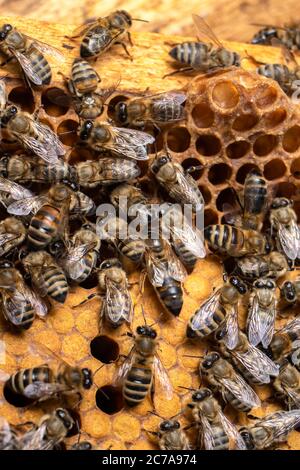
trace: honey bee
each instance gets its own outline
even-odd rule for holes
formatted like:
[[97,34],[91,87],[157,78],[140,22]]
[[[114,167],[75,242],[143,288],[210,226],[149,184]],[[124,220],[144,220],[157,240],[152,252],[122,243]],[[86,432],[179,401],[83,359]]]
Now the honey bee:
[[281,363],[282,360],[290,356],[292,362],[296,367],[300,367],[300,360],[299,356],[300,344],[300,319],[295,319],[288,323],[281,329],[275,333],[271,342],[269,346],[269,350],[270,354],[274,361]]
[[37,315],[43,318],[47,315],[48,309],[46,305],[24,282],[22,276],[18,270],[14,268],[13,263],[6,261],[2,261],[0,264],[0,305],[4,318],[13,326],[19,330],[26,330],[31,327],[36,316]]
[[117,375],[117,382],[122,381],[122,388],[124,400],[129,407],[134,407],[141,403],[149,394],[153,395],[154,391],[154,377],[155,383],[159,382],[163,393],[167,400],[171,400],[173,396],[172,387],[165,369],[160,359],[157,354],[157,333],[151,326],[145,325],[143,326],[138,326],[134,337],[134,345],[129,355],[120,368]]
[[66,255],[63,260],[63,266],[69,278],[79,283],[85,281],[91,274],[96,267],[99,256],[101,244],[101,240],[96,233],[96,226],[90,223],[86,223],[82,225],[81,229],[76,232],[70,240]]
[[238,257],[255,254],[256,255],[264,255],[269,253],[271,249],[270,243],[263,234],[255,230],[240,228],[226,224],[218,224],[214,225],[209,225],[204,228],[204,236],[210,248],[217,251],[217,253],[234,257]]
[[123,38],[127,36],[130,44],[132,45],[131,37],[129,31],[133,20],[130,14],[124,10],[118,10],[105,17],[104,17],[80,26],[74,30],[74,35],[70,37],[72,39],[84,36],[80,46],[80,57],[86,59],[96,58],[100,55],[109,50],[112,45],[119,44],[123,47],[127,55],[130,56]]
[[185,119],[185,113],[184,108],[182,105],[186,99],[186,95],[184,93],[176,92],[167,92],[169,93],[164,93],[147,96],[136,98],[130,98],[127,102],[123,101],[116,104],[114,111],[114,119],[117,125],[133,127],[139,127],[143,128],[150,123],[156,126],[162,124],[167,124],[179,121]]
[[277,313],[276,284],[274,280],[267,278],[256,280],[253,285],[253,290],[250,294],[247,323],[247,330],[250,343],[256,347],[260,342],[264,348],[267,348],[271,341],[274,333],[276,313]]
[[271,45],[277,45],[279,44],[284,46],[290,50],[300,50],[300,44],[299,25],[297,24],[285,25],[287,26],[282,27],[271,25],[266,25],[255,34],[251,41],[252,44]]
[[160,301],[168,313],[169,312],[175,316],[179,315],[181,311],[183,303],[183,293],[181,284],[185,279],[187,274],[183,266],[180,261],[173,252],[171,247],[167,241],[161,238],[157,239],[150,239],[146,240],[145,262],[147,274],[150,282],[154,288]]
[[27,155],[22,154],[18,155],[13,155],[5,154],[0,159],[0,176],[19,183],[31,183],[35,182],[40,183],[56,183],[65,180],[72,181],[76,181],[77,177],[75,168],[70,165],[66,162],[59,160],[53,165],[48,164],[42,160],[38,160]]
[[238,343],[235,348],[230,350],[226,345],[225,339],[227,334],[225,329],[220,329],[216,334],[216,338],[219,343],[220,349],[225,358],[227,358],[231,360],[237,368],[247,380],[249,382],[255,385],[270,383],[271,377],[276,377],[279,372],[279,366],[272,361],[269,357],[249,342],[246,335],[240,331],[238,333]]
[[70,219],[83,218],[95,215],[96,209],[96,205],[91,197],[80,191],[78,191],[78,187],[76,183],[71,182],[63,180],[62,184],[63,183],[70,187],[72,189],[70,197],[70,202],[69,211]]
[[32,252],[23,258],[22,262],[26,272],[30,275],[31,280],[34,287],[41,297],[47,296],[57,302],[62,304],[65,302],[69,289],[66,277],[64,272],[60,266],[56,262],[50,254],[41,250],[36,252]]
[[34,119],[34,117],[28,113],[20,111],[16,106],[12,105],[6,108],[1,114],[1,126],[7,130],[9,136],[17,141],[24,149],[40,158],[50,164],[56,164],[58,161],[58,157],[63,156],[65,153],[64,147],[54,132],[47,126]]
[[268,194],[266,181],[259,170],[253,169],[247,174],[244,185],[243,217],[243,227],[246,229],[250,229],[260,231],[262,227],[267,206]]
[[17,215],[27,215],[32,212],[35,214],[32,218],[28,230],[28,243],[33,249],[42,250],[54,240],[61,237],[67,237],[68,225],[68,217],[73,190],[69,186],[59,183],[50,188],[46,194],[38,196],[30,197],[15,202],[8,207],[8,212]]
[[183,167],[180,164],[173,162],[170,156],[166,154],[155,158],[151,165],[151,170],[157,180],[166,190],[171,198],[181,204],[191,204],[194,211],[201,211],[204,207],[204,199],[193,177],[189,175],[189,173],[184,171]]
[[284,254],[276,251],[273,251],[266,255],[251,255],[236,259],[236,265],[234,271],[239,277],[243,278],[249,282],[253,282],[257,279],[266,277],[271,278],[277,279],[285,274],[289,269],[289,263]]
[[279,375],[274,379],[273,386],[276,392],[276,398],[280,399],[286,406],[289,410],[294,409],[300,409],[300,374],[298,370],[292,365],[287,362],[281,365]]
[[114,188],[110,193],[110,201],[118,211],[119,215],[123,214],[122,215],[130,220],[137,215],[143,220],[145,228],[147,227],[150,217],[151,219],[152,213],[151,208],[149,203],[150,201],[143,193],[141,189],[132,184],[124,183]]
[[34,197],[34,195],[31,191],[16,183],[0,176],[0,200],[2,205],[7,209],[12,204],[17,201],[21,201],[21,200]]
[[170,204],[166,204],[166,210],[163,211],[161,222],[162,232],[167,240],[170,233],[171,242],[176,254],[182,263],[188,268],[193,269],[198,259],[204,258],[206,256],[206,252],[202,233],[190,223],[183,213],[181,207]]
[[32,38],[19,31],[15,27],[10,24],[4,24],[0,30],[0,52],[6,56],[6,60],[3,65],[13,60],[16,60],[22,71],[25,79],[29,86],[34,85],[38,86],[49,85],[51,81],[51,69],[49,64],[43,54],[45,53],[50,55],[60,61],[64,59],[63,55],[55,48],[45,43]]
[[96,224],[96,232],[101,240],[105,240],[113,246],[124,256],[128,258],[133,262],[138,263],[142,261],[146,248],[144,240],[140,239],[135,235],[131,235],[128,224],[124,219],[117,217],[113,214],[109,216],[98,216]]
[[80,162],[75,165],[76,173],[77,171],[79,185],[84,188],[93,188],[102,185],[108,185],[136,179],[140,174],[140,170],[135,161],[131,160],[126,160],[119,158],[102,158],[99,160],[91,160]]
[[180,422],[171,418],[163,420],[160,424],[157,432],[146,431],[158,437],[158,445],[160,450],[170,450],[168,451],[177,450],[190,450],[191,448],[188,438],[185,433],[180,427]]
[[211,391],[207,388],[202,388],[192,393],[192,399],[187,405],[192,411],[192,415],[199,432],[199,436],[198,438],[201,448],[207,450],[235,450],[233,449],[245,450],[246,446],[236,427],[233,425],[223,413],[219,404],[213,396]]
[[291,307],[295,307],[299,303],[300,297],[300,278],[297,278],[293,281],[285,281],[282,286],[280,290],[280,307],[282,308]]
[[298,68],[294,70],[289,69],[286,65],[282,64],[261,64],[256,70],[257,73],[267,78],[275,80],[286,94],[290,97],[297,88],[297,84],[294,82],[300,79],[300,72]]
[[224,340],[228,349],[234,349],[237,345],[239,339],[238,314],[238,306],[241,296],[245,295],[247,291],[247,287],[239,278],[232,276],[229,281],[212,294],[199,308],[192,316],[189,321],[187,327],[186,334],[188,338],[195,338],[197,337],[201,339],[209,335],[218,329],[224,323]]
[[[170,56],[178,62],[186,66],[171,74],[187,71],[197,70],[197,71],[205,73],[222,68],[235,66],[239,68],[241,61],[240,56],[235,52],[230,51],[223,46],[204,19],[197,15],[192,15],[195,26],[199,35],[198,42],[186,42],[175,46],[169,53]],[[201,41],[201,37],[210,41],[209,43]]]
[[14,217],[8,217],[0,222],[0,256],[2,257],[23,243],[26,237],[26,229],[22,221]]
[[33,425],[31,429],[24,434],[21,439],[21,450],[54,450],[66,437],[75,425],[75,422],[68,411],[62,408],[58,408],[51,413],[43,416],[38,425]]
[[300,256],[300,230],[297,221],[297,216],[292,207],[292,201],[283,197],[281,198],[275,198],[271,204],[270,217],[271,228],[275,230],[279,247],[289,259],[294,260]]
[[249,426],[241,428],[239,432],[245,443],[248,450],[263,450],[274,446],[279,443],[286,442],[290,432],[298,426],[300,422],[300,410],[292,410],[290,411],[281,411],[270,414],[263,418],[258,420],[253,424]]
[[21,445],[18,433],[14,426],[10,425],[3,417],[0,417],[0,450],[21,450]]
[[203,360],[200,364],[200,375],[204,374],[210,385],[220,391],[224,400],[232,405],[232,407],[239,411],[248,412],[252,409],[261,405],[260,399],[254,391],[241,376],[237,373],[229,362],[221,357],[219,353],[216,352],[212,352],[205,356]]
[[149,134],[138,130],[113,127],[111,124],[104,122],[94,122],[90,120],[86,120],[81,127],[79,133],[79,137],[81,141],[94,150],[100,152],[108,151],[117,157],[122,158],[129,158],[137,160],[148,160],[147,149],[147,145],[154,143],[155,138]]

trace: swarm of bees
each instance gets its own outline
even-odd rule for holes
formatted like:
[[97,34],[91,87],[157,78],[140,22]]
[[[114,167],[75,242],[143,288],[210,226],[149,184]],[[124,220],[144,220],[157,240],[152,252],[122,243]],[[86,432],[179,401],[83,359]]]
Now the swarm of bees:
[[[127,44],[133,45],[129,31],[134,20],[127,11],[117,11],[79,27],[69,39],[73,42],[80,38],[79,57],[74,60],[69,77],[64,77],[67,92],[58,95],[53,88],[48,96],[53,103],[73,107],[79,118],[76,147],[90,149],[98,158],[70,164],[65,161],[65,149],[58,135],[39,119],[38,111],[30,115],[8,101],[4,78],[0,82],[0,121],[7,138],[17,144],[18,150],[11,154],[3,150],[0,157],[0,201],[4,215],[0,223],[0,311],[7,328],[18,334],[30,329],[37,316],[46,321],[52,306],[64,304],[71,289],[95,277],[98,291],[88,296],[81,304],[100,296],[99,333],[105,328],[117,329],[126,324],[132,346],[128,355],[118,367],[114,382],[122,391],[124,406],[130,409],[138,405],[159,386],[166,400],[172,400],[174,391],[160,357],[159,338],[154,324],[147,324],[143,302],[143,282],[148,279],[165,315],[178,321],[184,302],[184,281],[199,260],[212,253],[224,261],[224,281],[197,309],[187,322],[185,342],[207,341],[211,348],[200,360],[198,371],[200,382],[198,389],[192,389],[185,411],[196,431],[194,440],[176,417],[162,418],[157,431],[144,430],[155,437],[161,450],[241,450],[277,448],[300,423],[300,319],[291,320],[279,331],[275,330],[275,318],[288,309],[295,312],[300,300],[300,279],[282,281],[283,276],[294,268],[300,256],[300,230],[292,201],[284,197],[273,197],[265,179],[258,170],[251,170],[246,177],[242,194],[235,194],[242,211],[226,213],[225,223],[205,226],[203,233],[195,224],[195,215],[203,210],[205,203],[203,195],[191,174],[197,167],[186,170],[163,149],[149,162],[148,173],[153,183],[153,198],[143,192],[139,185],[142,163],[149,161],[150,145],[155,143],[155,134],[160,128],[185,120],[186,93],[176,90],[166,93],[135,95],[116,103],[107,122],[99,119],[107,100],[119,85],[101,90],[102,79],[90,63],[119,43],[131,60]],[[0,371],[0,379],[4,384],[4,394],[31,406],[54,400],[59,404],[36,423],[11,424],[3,417],[0,421],[0,450],[60,450],[72,430],[81,428],[71,411],[78,408],[85,391],[96,386],[91,369],[67,363],[50,351],[51,363],[17,370],[10,374]],[[28,87],[34,89],[51,83],[51,69],[44,54],[51,53],[58,62],[63,56],[59,51],[18,31],[14,26],[6,24],[0,30],[0,51],[5,57],[5,63],[16,62]],[[193,70],[203,73],[229,67],[241,67],[241,58],[237,53],[227,50],[200,16],[192,15],[199,34],[198,41],[175,45],[169,55],[185,67],[173,73]],[[224,404],[247,415],[262,404],[255,388],[269,383],[283,409],[240,427],[231,422],[224,411]],[[298,37],[292,28],[278,30],[267,27],[258,33],[252,42],[270,44],[274,38],[290,50],[298,49]],[[144,321],[133,333],[131,328],[136,306],[131,297],[127,268],[129,264],[141,269],[140,300]],[[260,65],[258,73],[276,79],[287,93],[292,90],[291,75],[286,66]],[[127,231],[137,213],[147,233]],[[90,450],[92,446],[89,442],[79,440],[72,450]],[[238,313],[246,305],[247,324],[242,330]],[[106,215],[100,202],[110,203],[116,212]],[[191,208],[194,222],[189,223],[183,209],[186,204]],[[159,213],[152,214],[152,204],[160,202]],[[211,42],[202,42],[203,34]],[[159,227],[155,237],[152,227]]]

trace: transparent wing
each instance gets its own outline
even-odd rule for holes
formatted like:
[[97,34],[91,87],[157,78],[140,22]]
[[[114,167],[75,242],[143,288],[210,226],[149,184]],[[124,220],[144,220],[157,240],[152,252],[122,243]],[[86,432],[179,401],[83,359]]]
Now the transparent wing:
[[276,307],[277,303],[275,299],[274,300],[267,311],[263,312],[261,312],[260,316],[259,314],[260,320],[258,324],[259,334],[261,338],[261,342],[264,348],[268,347],[272,339],[274,334],[276,314]]
[[209,41],[211,41],[216,45],[221,48],[223,48],[223,46],[221,42],[220,42],[215,34],[210,27],[201,16],[194,14],[192,16],[198,35],[199,40],[201,40],[201,35],[205,39],[209,39]]
[[47,316],[49,310],[46,302],[40,298],[38,294],[33,290],[25,286],[26,291],[26,295],[31,304],[39,317],[44,318]]
[[173,388],[169,378],[168,374],[159,357],[157,354],[154,358],[154,363],[155,379],[160,382],[161,390],[161,394],[162,392],[165,396],[167,400],[171,400],[173,397]]
[[235,348],[237,346],[239,338],[238,314],[236,305],[232,305],[227,308],[227,309],[225,321],[225,327],[226,335],[223,340],[227,348],[231,350]]
[[[157,113],[155,120],[159,122],[160,120],[159,115],[164,116],[164,111],[165,113],[166,106],[173,106],[178,104],[182,104],[186,99],[186,95],[184,93],[180,93],[170,92],[171,93],[166,93],[159,95],[153,99]],[[184,118],[185,112],[184,108],[182,106],[181,111],[181,116],[176,120],[180,120]],[[176,119],[171,119],[172,122]],[[162,121],[164,121],[164,118],[162,118]]]
[[110,129],[113,135],[113,143],[106,145],[105,143],[106,148],[113,150],[116,153],[124,157],[130,158],[138,160],[147,160],[148,158],[146,146],[153,143],[155,139],[152,135],[137,130],[112,127]]
[[45,142],[41,142],[34,138],[23,134],[14,134],[15,136],[21,143],[26,149],[33,153],[40,158],[48,163],[53,164],[59,163],[58,162],[57,154],[54,149],[49,143]]
[[201,440],[203,445],[206,450],[213,450],[214,448],[214,436],[212,428],[207,418],[201,413],[200,417],[201,425]]
[[19,237],[18,236],[18,235],[10,233],[2,233],[4,234],[0,234],[0,247],[1,247],[5,244]]
[[58,49],[40,40],[38,40],[26,35],[29,39],[33,40],[33,42],[30,47],[34,47],[40,51],[41,53],[51,55],[51,57],[54,57],[57,61],[62,62],[66,59],[63,53]]
[[297,318],[292,321],[288,323],[281,329],[279,331],[280,334],[295,332],[296,334],[299,330],[300,333],[300,318]]
[[244,441],[237,429],[222,412],[221,410],[218,412],[219,418],[229,439],[229,440],[233,440],[235,449],[244,450],[246,450],[246,446]]
[[127,289],[122,289],[119,285],[115,283],[110,279],[106,277],[106,295],[105,304],[106,312],[109,318],[115,323],[119,322],[122,319],[130,324],[132,313],[132,304],[130,295]]
[[187,274],[186,270],[181,262],[174,253],[170,244],[165,240],[163,242],[165,246],[165,250],[167,254],[168,264],[168,274],[174,279],[180,282],[183,282],[187,276]]
[[54,394],[63,392],[69,390],[69,388],[62,384],[56,383],[47,383],[37,381],[33,383],[28,385],[24,388],[24,394],[27,398],[35,400],[40,400],[38,399],[46,398],[45,399]]
[[300,230],[296,222],[292,221],[291,225],[288,227],[283,226],[285,225],[280,225],[278,229],[278,235],[280,243],[284,252],[286,256],[292,260],[294,260],[297,258],[300,247]]
[[87,253],[95,248],[96,243],[92,242],[91,243],[74,246],[68,249],[67,255],[62,261],[63,266],[67,271],[70,278],[74,280],[78,279],[85,271],[86,267],[85,257]]
[[167,269],[164,263],[163,263],[153,254],[151,250],[146,250],[145,254],[146,266],[147,273],[150,281],[153,286],[158,287],[162,286],[163,285],[166,274]]
[[59,156],[63,156],[65,154],[65,150],[62,143],[61,142],[57,136],[49,127],[42,124],[35,120],[34,125],[34,126],[38,133],[42,134],[42,135],[44,139],[46,143],[47,141],[47,149],[51,154],[50,160],[52,159],[52,155],[55,155],[55,157]]
[[[18,326],[22,323],[24,315],[27,311],[28,304],[25,296],[21,292],[17,291],[10,293],[2,291],[2,299],[4,315],[13,325]],[[18,315],[15,314],[18,313]]]
[[182,173],[178,168],[177,175],[177,185],[172,186],[172,194],[175,199],[183,199],[181,198],[187,199],[190,201],[194,201],[195,205],[197,205],[197,208],[200,212],[204,207],[204,200],[201,194],[200,195],[196,189],[195,180],[190,175]]
[[292,410],[290,411],[286,411],[276,412],[270,415],[263,419],[259,420],[259,425],[261,425],[268,431],[264,443],[264,447],[269,447],[274,441],[279,439],[287,434],[300,424],[300,410]]
[[17,50],[15,49],[11,49],[12,54],[13,53],[27,78],[35,85],[40,86],[43,84],[41,77],[38,76],[35,71],[33,67],[33,65],[29,58],[28,58],[23,54]]
[[30,431],[24,434],[24,435],[21,439],[22,450],[52,450],[61,440],[61,436],[55,434],[50,437],[47,432],[47,428],[48,420],[45,420],[42,424]]
[[87,32],[90,29],[98,25],[98,21],[94,19],[92,19],[80,25],[74,29],[72,33],[74,37],[75,36],[81,36]]
[[188,223],[183,218],[182,222],[184,223],[173,224],[169,227],[173,240],[179,240],[185,245],[186,249],[192,253],[192,254],[198,258],[204,258],[206,255],[206,253],[202,232]]
[[242,353],[237,350],[230,351],[256,379],[262,383],[270,383],[270,376],[277,376],[279,372],[279,366],[273,362],[270,358],[257,348],[249,343],[247,352]]
[[121,384],[125,378],[132,366],[133,361],[134,347],[133,347],[129,353],[127,357],[122,364],[121,367],[119,367],[115,376],[115,380],[117,384]]
[[46,196],[34,196],[32,197],[28,197],[22,200],[19,200],[14,202],[8,206],[7,211],[10,214],[22,216],[20,215],[28,215],[31,213],[35,214],[47,201],[48,200]]
[[18,200],[26,198],[29,198],[33,196],[33,193],[29,190],[20,185],[19,184],[4,178],[0,177],[0,191],[4,192],[9,193],[14,200]]
[[220,296],[220,289],[218,289],[205,301],[195,313],[190,322],[191,328],[195,331],[199,330],[203,330],[206,326],[210,319],[214,314],[218,305]]
[[236,372],[234,378],[223,378],[219,379],[220,383],[239,400],[247,405],[251,408],[262,406],[259,398],[255,392],[239,374]]

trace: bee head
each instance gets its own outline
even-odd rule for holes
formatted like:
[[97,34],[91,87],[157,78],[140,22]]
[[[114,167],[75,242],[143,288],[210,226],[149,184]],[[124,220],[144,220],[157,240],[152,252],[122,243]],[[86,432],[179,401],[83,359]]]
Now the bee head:
[[58,408],[55,412],[55,414],[59,420],[61,420],[65,428],[68,430],[72,429],[74,422],[72,418],[69,413],[65,410],[61,408]]
[[2,157],[0,159],[0,174],[3,178],[7,178],[8,177],[7,166],[9,161],[11,157],[10,154],[6,153],[4,153]]
[[146,325],[142,326],[138,326],[136,330],[137,335],[145,337],[148,337],[152,339],[155,339],[157,335],[156,331],[152,328]]
[[240,434],[244,441],[246,446],[247,450],[251,450],[255,448],[253,440],[251,433],[248,430],[247,428],[243,428],[240,430]]
[[110,259],[104,260],[100,265],[99,269],[102,270],[111,269],[109,268],[115,267],[122,268],[122,265],[120,261],[116,258],[112,258]]
[[283,198],[275,198],[272,203],[271,205],[271,209],[277,209],[290,206],[292,205],[292,201],[288,200],[290,199],[285,198],[281,197]]
[[152,172],[157,174],[160,169],[161,168],[169,162],[171,161],[171,158],[167,155],[163,155],[163,156],[156,158],[153,163],[151,167]]
[[294,286],[292,282],[288,281],[286,281],[283,285],[283,286],[281,290],[283,295],[286,300],[290,301],[294,301],[296,298],[296,291]]
[[212,395],[212,391],[207,388],[203,388],[193,393],[192,398],[193,401],[196,402],[201,402],[207,398],[211,397]]
[[220,355],[216,352],[211,352],[213,353],[208,354],[205,358],[202,363],[202,367],[205,369],[210,369],[213,365],[216,362],[220,359]]
[[127,104],[124,102],[119,102],[116,106],[116,110],[117,120],[122,124],[126,124],[128,116],[127,108]]
[[84,122],[81,128],[79,136],[81,140],[88,140],[94,127],[94,125],[92,121],[88,120]]
[[127,11],[123,10],[118,10],[112,19],[111,21],[111,25],[116,28],[120,28],[129,27],[132,25],[132,20],[131,16]]
[[87,368],[83,368],[82,371],[83,378],[82,385],[84,389],[90,389],[93,383],[92,371],[91,370]]
[[7,124],[18,112],[18,108],[15,106],[9,106],[6,110],[2,117],[1,118],[1,124]]
[[265,28],[261,30],[255,35],[251,41],[252,44],[270,44],[272,39],[274,38],[278,38],[278,36],[277,32],[275,28],[269,27],[271,28]]
[[12,29],[12,25],[8,24],[5,24],[0,31],[0,42],[5,40],[8,34]]
[[231,276],[229,280],[230,284],[236,288],[241,295],[245,294],[247,291],[246,285],[237,277],[235,276]]
[[175,430],[180,428],[180,423],[177,421],[169,420],[165,420],[160,423],[160,430],[163,431],[170,431]]
[[0,269],[4,269],[13,268],[14,266],[12,262],[7,260],[0,260]]

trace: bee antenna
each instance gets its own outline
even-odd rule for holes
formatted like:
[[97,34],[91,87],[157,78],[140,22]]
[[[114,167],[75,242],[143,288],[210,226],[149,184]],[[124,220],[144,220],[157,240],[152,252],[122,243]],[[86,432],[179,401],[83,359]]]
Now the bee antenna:
[[161,312],[158,319],[153,323],[150,325],[149,326],[150,328],[159,323],[160,319],[164,313],[162,312]]
[[164,418],[156,412],[154,411],[148,411],[148,413],[158,417],[163,420]]
[[181,415],[182,413],[182,411],[179,412],[168,419],[172,420]]
[[141,19],[137,18],[132,18],[132,21],[137,21],[144,22],[148,23],[150,21],[148,20]]
[[191,388],[182,386],[177,386],[180,388],[191,391],[196,391],[196,389],[195,388]]
[[60,136],[63,135],[72,134],[76,133],[76,130],[73,129],[73,130],[62,132],[57,134]]
[[95,375],[107,364],[103,364],[97,369],[96,370],[93,374],[93,377],[95,377]]
[[146,319],[143,305],[141,305],[141,309],[145,325],[148,326],[147,323]]
[[194,358],[203,359],[204,356],[200,356],[190,355],[184,355],[181,357],[187,357]]

